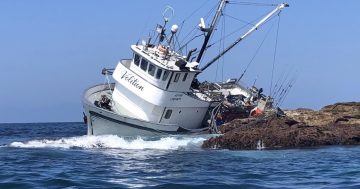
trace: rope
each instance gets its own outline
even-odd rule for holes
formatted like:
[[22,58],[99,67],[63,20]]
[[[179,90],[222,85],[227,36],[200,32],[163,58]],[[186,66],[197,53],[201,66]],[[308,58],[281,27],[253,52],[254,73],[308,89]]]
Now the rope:
[[220,103],[211,111],[211,115],[210,122],[209,131],[212,133],[219,134],[219,133],[216,123],[216,117],[218,114],[222,106],[222,103]]

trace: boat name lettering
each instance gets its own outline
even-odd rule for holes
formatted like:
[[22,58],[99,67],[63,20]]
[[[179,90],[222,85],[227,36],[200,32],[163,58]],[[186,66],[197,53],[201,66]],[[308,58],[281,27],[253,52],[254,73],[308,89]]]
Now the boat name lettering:
[[175,94],[174,97],[170,98],[171,101],[181,101],[183,94]]
[[136,88],[142,91],[144,90],[144,88],[140,83],[139,85],[139,80],[135,78],[136,77],[131,74],[132,73],[127,73],[127,71],[124,71],[121,77],[121,79],[123,79],[128,82]]

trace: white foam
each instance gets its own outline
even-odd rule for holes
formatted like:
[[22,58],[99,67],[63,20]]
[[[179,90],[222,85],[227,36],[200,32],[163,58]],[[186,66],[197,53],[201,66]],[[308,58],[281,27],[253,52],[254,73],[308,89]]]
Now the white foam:
[[150,149],[171,150],[175,150],[188,147],[193,147],[195,146],[200,147],[205,138],[201,137],[177,137],[173,136],[161,138],[157,140],[145,140],[140,137],[136,139],[130,140],[120,137],[112,135],[107,135],[105,136],[84,136],[67,138],[63,138],[55,140],[50,140],[46,139],[40,140],[34,140],[26,142],[13,142],[9,145],[10,147],[27,148],[67,148],[65,149],[74,148],[104,148],[127,149],[132,149],[136,150],[143,149]]

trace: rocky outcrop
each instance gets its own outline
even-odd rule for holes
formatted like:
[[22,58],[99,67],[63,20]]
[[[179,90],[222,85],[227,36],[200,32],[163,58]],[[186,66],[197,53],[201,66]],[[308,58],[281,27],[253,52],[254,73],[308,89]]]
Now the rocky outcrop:
[[316,111],[309,109],[301,109],[285,111],[286,115],[291,118],[299,122],[303,122],[309,125],[315,126],[335,124],[336,123],[351,124],[355,124],[360,125],[360,102],[350,102],[346,103],[337,103],[333,105],[329,105],[324,107],[318,111]]
[[337,145],[360,144],[360,103],[350,102],[352,103],[339,103],[327,106],[318,111],[306,109],[291,110],[285,112],[287,116],[279,117],[275,114],[265,116],[261,118],[253,119],[236,119],[228,123],[221,126],[220,129],[223,135],[211,138],[203,143],[203,148],[232,149],[230,150],[253,149],[268,149],[289,148],[308,147],[324,145]]

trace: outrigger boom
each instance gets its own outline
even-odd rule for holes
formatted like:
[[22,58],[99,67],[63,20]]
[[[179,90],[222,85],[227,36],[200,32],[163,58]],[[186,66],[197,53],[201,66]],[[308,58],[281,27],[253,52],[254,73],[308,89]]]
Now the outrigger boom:
[[277,13],[281,13],[279,12],[286,7],[289,7],[289,4],[285,3],[281,3],[283,4],[280,4],[273,10],[263,18],[256,24],[247,32],[239,38],[232,44],[229,46],[223,51],[218,55],[210,61],[203,67],[202,66],[201,71],[203,71],[213,64],[214,63],[220,58],[224,55],[239,43],[255,31],[260,27],[274,15]]

